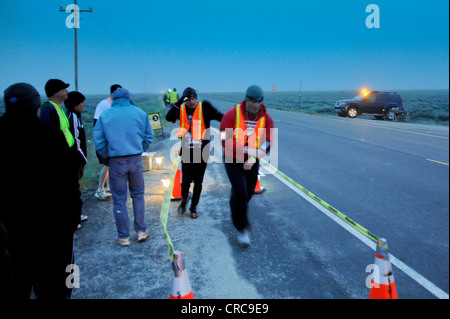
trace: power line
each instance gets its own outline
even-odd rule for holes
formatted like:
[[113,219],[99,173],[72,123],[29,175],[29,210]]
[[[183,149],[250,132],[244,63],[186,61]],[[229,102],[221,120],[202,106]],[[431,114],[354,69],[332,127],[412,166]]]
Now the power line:
[[[75,90],[78,91],[78,63],[77,34],[77,30],[79,27],[79,19],[80,21],[79,13],[82,12],[92,12],[92,7],[88,10],[82,10],[78,9],[77,2],[77,0],[74,0],[73,13],[74,11],[74,27],[73,25],[74,30],[74,34],[75,62]],[[70,5],[65,8],[64,10],[60,5],[60,12],[70,12],[65,10],[68,8]]]
[[[95,12],[93,12],[93,14],[95,18],[99,25],[103,28],[110,40],[113,40],[114,38],[112,35],[112,34],[108,28],[97,13]],[[86,0],[82,0],[83,3],[87,6],[91,7],[91,6]]]

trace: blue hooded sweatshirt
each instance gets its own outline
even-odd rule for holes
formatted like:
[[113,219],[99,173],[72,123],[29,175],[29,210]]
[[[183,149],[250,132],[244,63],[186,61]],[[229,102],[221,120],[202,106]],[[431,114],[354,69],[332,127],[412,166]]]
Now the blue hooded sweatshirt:
[[118,88],[113,95],[113,101],[110,108],[102,113],[95,125],[93,136],[94,143],[97,151],[103,158],[112,157],[117,157],[133,155],[139,155],[148,149],[150,144],[154,138],[154,133],[149,121],[148,115],[138,107],[134,106],[129,98],[129,93],[126,89]]

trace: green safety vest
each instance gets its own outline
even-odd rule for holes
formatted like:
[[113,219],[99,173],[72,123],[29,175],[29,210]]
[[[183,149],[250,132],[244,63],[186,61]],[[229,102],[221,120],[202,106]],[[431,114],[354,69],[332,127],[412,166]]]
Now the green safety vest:
[[170,92],[169,95],[169,102],[172,103],[176,103],[178,101],[177,92],[173,91],[174,92]]
[[70,125],[68,119],[66,115],[62,110],[60,106],[54,102],[49,100],[45,101],[41,105],[47,102],[54,106],[55,109],[59,117],[60,127],[60,128],[64,134],[64,135],[69,146],[70,147],[74,146],[75,140],[70,130]]

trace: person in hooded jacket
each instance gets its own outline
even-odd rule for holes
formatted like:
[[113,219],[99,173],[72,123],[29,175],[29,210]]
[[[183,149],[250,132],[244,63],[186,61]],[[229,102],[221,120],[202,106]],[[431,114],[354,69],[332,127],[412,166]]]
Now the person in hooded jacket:
[[116,243],[124,247],[131,245],[127,204],[128,187],[133,202],[134,222],[134,229],[137,234],[137,242],[144,242],[149,236],[145,219],[145,185],[143,171],[142,153],[147,150],[155,137],[147,114],[142,110],[134,105],[130,98],[130,92],[123,88],[117,88],[113,94],[113,101],[110,108],[102,113],[95,125],[93,135],[94,143],[98,153],[103,158],[109,158],[110,184],[113,200],[113,209],[118,235]]
[[84,174],[84,168],[87,163],[87,155],[86,136],[84,126],[82,120],[81,113],[83,112],[86,105],[85,101],[85,97],[81,92],[73,91],[68,93],[68,97],[65,101],[64,104],[67,110],[66,113],[69,123],[69,129],[74,137],[75,141],[75,160],[78,168],[80,180]]
[[[85,101],[85,97],[82,93],[75,91],[67,93],[67,99],[63,102],[67,110],[66,115],[69,122],[69,129],[75,140],[74,146],[71,150],[73,154],[78,173],[79,180],[81,180],[84,174],[84,169],[87,162],[87,151],[86,136],[81,114],[83,112],[86,105]],[[84,222],[89,218],[85,215],[81,214],[80,218],[80,222]],[[78,229],[80,229],[82,225],[78,225]]]
[[[79,222],[81,202],[77,173],[71,152],[63,132],[59,129],[41,122],[36,115],[40,104],[40,96],[34,87],[26,83],[17,83],[4,90],[5,113],[0,118],[0,148],[2,152],[0,159],[0,167],[2,167],[2,181],[0,185],[0,221],[4,226],[7,234],[6,245],[11,261],[11,283],[6,289],[8,298],[30,299],[32,290],[38,299],[68,299],[71,295],[71,286],[66,284],[66,280],[69,275],[66,271],[67,267],[74,263],[73,252],[73,236]],[[26,179],[26,190],[22,187]]]

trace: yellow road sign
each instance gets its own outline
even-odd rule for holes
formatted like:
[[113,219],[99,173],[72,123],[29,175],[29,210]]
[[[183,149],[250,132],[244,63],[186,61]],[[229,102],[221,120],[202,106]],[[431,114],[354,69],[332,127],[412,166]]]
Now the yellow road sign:
[[162,129],[161,119],[160,118],[160,114],[158,113],[151,113],[153,114],[148,114],[149,119],[152,127],[152,129]]

